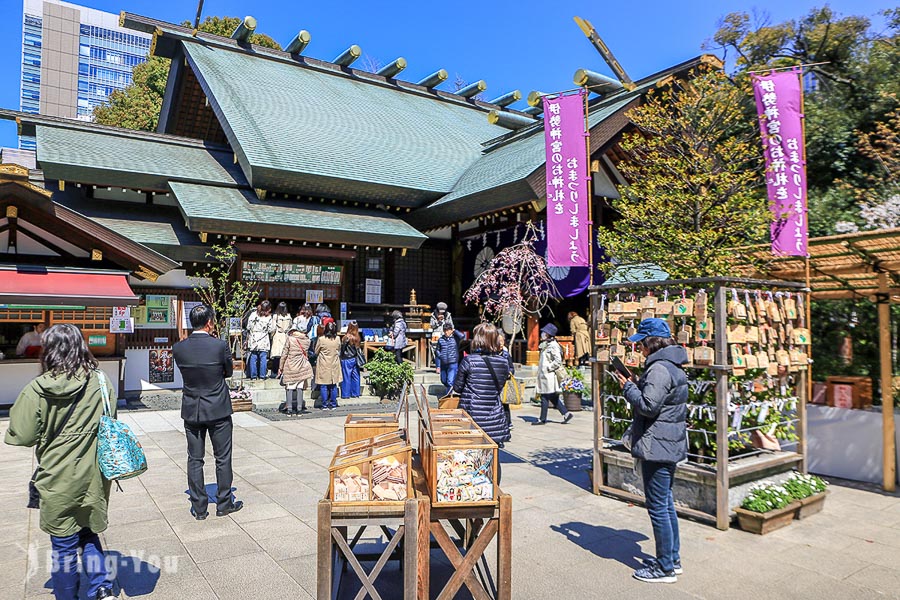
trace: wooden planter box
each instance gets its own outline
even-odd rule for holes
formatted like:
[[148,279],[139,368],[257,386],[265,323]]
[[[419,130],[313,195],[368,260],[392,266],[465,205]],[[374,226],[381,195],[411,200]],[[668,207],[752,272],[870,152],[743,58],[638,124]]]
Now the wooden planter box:
[[805,498],[798,500],[800,507],[797,513],[796,518],[801,520],[818,513],[823,510],[826,497],[830,492],[827,491]]
[[762,513],[746,510],[740,507],[735,508],[739,524],[742,530],[756,534],[763,535],[784,527],[788,525],[792,522],[799,511],[801,505],[799,501],[795,501],[781,509],[774,510]]
[[562,398],[567,410],[571,412],[580,412],[582,409],[582,398],[581,394],[562,392]]

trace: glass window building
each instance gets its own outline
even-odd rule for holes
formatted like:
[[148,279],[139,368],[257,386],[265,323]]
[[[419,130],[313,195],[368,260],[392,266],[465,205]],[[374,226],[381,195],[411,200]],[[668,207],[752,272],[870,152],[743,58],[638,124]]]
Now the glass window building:
[[[112,92],[130,84],[132,68],[147,59],[152,36],[119,27],[117,15],[96,10],[57,0],[23,0],[22,64],[20,87],[20,111],[85,120],[91,120],[94,107],[105,102]],[[21,135],[18,146],[23,149],[35,149],[35,139]]]

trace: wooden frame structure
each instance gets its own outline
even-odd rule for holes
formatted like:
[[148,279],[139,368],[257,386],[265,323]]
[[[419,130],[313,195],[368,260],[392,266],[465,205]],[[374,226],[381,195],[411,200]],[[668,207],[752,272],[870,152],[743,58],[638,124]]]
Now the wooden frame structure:
[[[712,365],[701,367],[713,371],[715,378],[716,417],[715,496],[715,511],[712,515],[700,510],[684,507],[676,507],[679,513],[692,518],[714,523],[718,529],[727,530],[730,521],[729,490],[732,479],[745,481],[755,475],[764,476],[768,473],[796,465],[801,471],[806,472],[806,411],[808,367],[799,367],[797,414],[797,451],[774,454],[754,463],[732,464],[729,454],[728,434],[729,426],[729,375],[735,370],[729,363],[729,344],[726,336],[728,291],[733,288],[789,291],[800,294],[806,290],[801,283],[718,277],[693,279],[609,284],[590,287],[592,342],[592,395],[595,399],[594,418],[593,476],[592,485],[594,494],[603,493],[630,501],[642,501],[643,497],[606,484],[604,473],[604,464],[616,464],[619,468],[634,464],[630,456],[614,459],[603,445],[605,434],[603,390],[606,376],[606,364],[598,359],[598,334],[600,330],[601,296],[621,290],[650,290],[686,288],[711,290],[714,325],[714,360]],[[690,465],[678,467],[679,472],[696,481],[712,479],[709,470]]]
[[813,238],[808,241],[809,257],[773,257],[763,255],[768,249],[760,250],[760,256],[771,262],[758,272],[761,276],[791,281],[808,281],[812,299],[862,299],[876,302],[878,312],[880,377],[881,385],[883,433],[883,490],[895,492],[897,476],[894,408],[892,384],[893,376],[890,305],[900,302],[900,228]]

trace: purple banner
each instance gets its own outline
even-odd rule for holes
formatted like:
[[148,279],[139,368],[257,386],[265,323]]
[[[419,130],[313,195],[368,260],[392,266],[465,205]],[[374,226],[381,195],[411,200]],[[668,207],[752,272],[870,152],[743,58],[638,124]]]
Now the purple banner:
[[588,267],[590,260],[590,228],[588,202],[588,170],[583,91],[572,95],[543,98],[546,153],[548,267]]
[[802,96],[799,70],[753,76],[754,93],[757,106],[765,156],[767,191],[774,220],[771,226],[771,251],[777,255],[807,256],[807,242],[808,234],[806,169],[801,106]]

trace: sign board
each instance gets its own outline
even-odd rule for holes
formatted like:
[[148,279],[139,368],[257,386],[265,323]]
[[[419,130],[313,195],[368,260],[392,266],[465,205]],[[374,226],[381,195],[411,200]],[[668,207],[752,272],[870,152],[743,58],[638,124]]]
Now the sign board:
[[171,349],[167,348],[151,349],[149,353],[149,383],[170,383],[174,382],[174,360]]
[[838,408],[846,408],[850,409],[853,408],[853,386],[844,384],[835,384],[833,387],[833,396],[834,406]]
[[118,318],[114,316],[110,318],[109,332],[116,334],[125,334],[134,332],[134,319],[129,317],[125,318],[119,317]]
[[102,334],[92,334],[88,336],[88,343],[89,347],[103,347],[107,345],[107,336]]
[[370,304],[380,304],[382,301],[382,279],[372,279],[366,278],[365,303]]
[[130,312],[130,308],[127,306],[123,306],[119,307],[113,307],[112,312],[112,317],[118,319],[127,319],[131,316]]
[[229,335],[239,335],[242,333],[241,318],[239,317],[229,317],[228,321]]
[[246,281],[280,282],[317,285],[340,285],[342,277],[342,266],[331,266],[253,261],[244,261],[242,265],[242,278]]
[[192,326],[190,322],[190,312],[194,307],[202,304],[201,302],[191,301],[183,301],[182,318],[182,328],[190,330]]
[[305,290],[305,300],[307,304],[320,304],[324,302],[324,290]]
[[168,343],[168,337],[157,337],[153,338],[153,343]]
[[135,329],[176,329],[176,313],[177,297],[168,295],[147,295],[143,305],[129,308],[133,317]]

